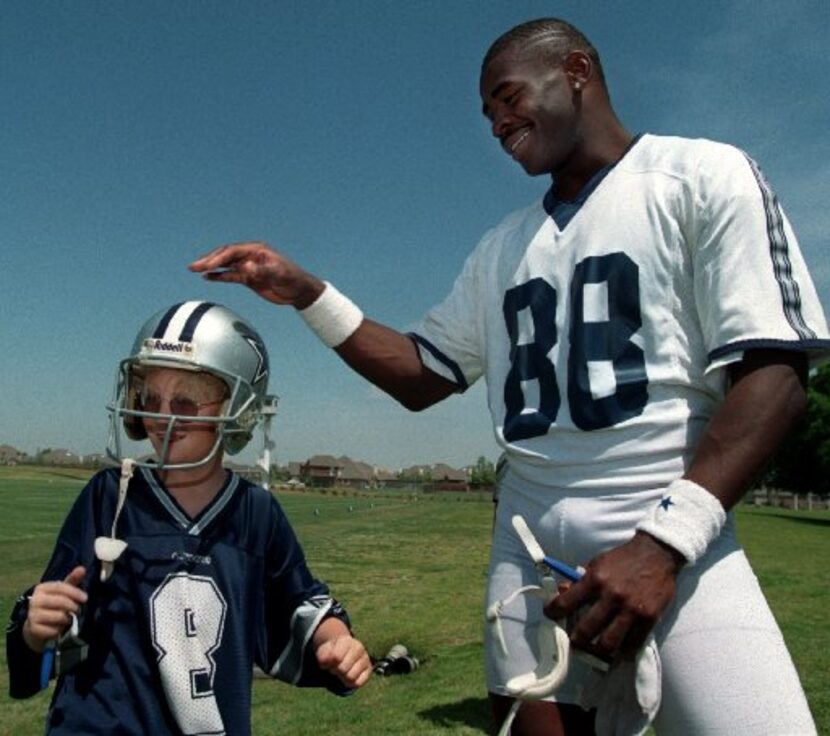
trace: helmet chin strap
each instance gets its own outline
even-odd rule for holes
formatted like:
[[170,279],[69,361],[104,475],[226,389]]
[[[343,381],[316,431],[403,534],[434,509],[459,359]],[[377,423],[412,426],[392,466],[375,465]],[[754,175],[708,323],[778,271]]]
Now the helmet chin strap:
[[[567,632],[555,621],[545,618],[540,623],[537,630],[539,653],[539,660],[534,670],[513,677],[504,684],[508,695],[516,699],[499,731],[499,736],[508,736],[511,725],[523,700],[541,700],[553,694],[567,677],[570,665],[570,642]],[[535,564],[541,576],[541,585],[528,585],[519,588],[505,598],[495,602],[487,609],[486,618],[491,624],[505,656],[509,656],[501,621],[504,609],[520,596],[534,596],[546,603],[552,599],[556,592],[556,582],[545,565],[545,557],[541,547],[535,539],[521,516],[515,515],[512,520],[513,526]]]
[[[542,699],[552,694],[562,683],[567,675],[570,661],[570,649],[569,638],[566,631],[554,621],[545,620],[538,628],[539,662],[535,670],[512,677],[505,685],[508,695],[525,700]],[[493,623],[500,645],[505,656],[509,656],[501,625],[501,618],[506,607],[522,594],[539,598],[546,603],[553,597],[555,590],[555,583],[550,576],[542,579],[542,586],[531,585],[521,587],[504,599],[497,601],[488,609],[487,619]]]
[[[594,671],[580,699],[580,704],[583,708],[596,710],[596,730],[597,734],[644,733],[659,710],[662,693],[661,679],[662,667],[656,644],[652,634],[634,660],[622,660],[612,663],[577,649],[571,651],[568,635],[559,623],[543,617],[538,627],[539,660],[534,670],[511,678],[505,685],[507,694],[516,698],[497,736],[508,736],[511,725],[524,700],[542,699],[555,693],[567,676],[572,655],[586,661]],[[504,608],[521,595],[532,595],[547,602],[555,595],[556,587],[551,571],[573,582],[579,580],[585,572],[580,568],[573,568],[558,560],[546,555],[521,516],[512,517],[512,526],[525,547],[541,577],[541,586],[530,585],[519,588],[504,599],[493,603],[486,616],[493,624],[503,651],[508,654],[500,620]]]
[[123,540],[116,538],[116,529],[118,520],[125,502],[129,483],[134,473],[136,462],[129,457],[122,460],[117,504],[112,526],[110,537],[101,536],[96,538],[94,544],[95,555],[102,562],[101,573],[101,580],[106,581],[112,574],[115,562],[127,547],[127,543]]

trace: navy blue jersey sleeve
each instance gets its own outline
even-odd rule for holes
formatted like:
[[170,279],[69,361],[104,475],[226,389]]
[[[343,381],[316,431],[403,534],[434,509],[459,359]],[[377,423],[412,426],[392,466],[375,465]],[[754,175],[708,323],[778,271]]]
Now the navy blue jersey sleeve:
[[18,599],[13,609],[6,631],[6,652],[9,670],[9,693],[12,698],[18,699],[31,697],[41,689],[40,675],[42,656],[29,648],[23,639],[22,630],[28,611],[28,598],[32,592],[32,587]]
[[[63,524],[50,560],[40,582],[62,580],[79,564],[87,568],[86,579],[82,587],[88,588],[89,581],[95,567],[94,552],[94,540],[96,536],[96,497],[100,495],[103,473],[99,473],[83,489],[74,503]],[[19,598],[14,607],[6,630],[7,657],[9,672],[9,691],[12,698],[25,698],[36,694],[41,688],[41,673],[42,655],[30,650],[23,638],[22,631],[28,612],[28,599],[32,592],[33,587]]]
[[322,621],[333,616],[339,618],[350,628],[350,622],[344,608],[332,598],[326,585],[313,577],[307,565],[302,548],[290,524],[277,503],[272,500],[273,530],[269,541],[265,566],[265,610],[262,630],[259,666],[271,676],[295,685],[324,687],[339,694],[349,692],[337,678],[318,667],[312,645],[313,634]]

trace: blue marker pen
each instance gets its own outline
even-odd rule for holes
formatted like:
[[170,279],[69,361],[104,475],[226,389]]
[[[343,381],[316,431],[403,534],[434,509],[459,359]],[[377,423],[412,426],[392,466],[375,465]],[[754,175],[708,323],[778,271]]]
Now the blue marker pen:
[[42,690],[48,687],[52,672],[55,658],[56,642],[53,640],[48,643],[42,654],[40,677],[40,686]]

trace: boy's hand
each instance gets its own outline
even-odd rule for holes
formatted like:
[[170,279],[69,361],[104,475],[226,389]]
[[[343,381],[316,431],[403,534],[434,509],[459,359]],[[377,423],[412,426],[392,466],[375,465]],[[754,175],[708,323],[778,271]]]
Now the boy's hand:
[[349,634],[345,633],[325,640],[316,648],[315,653],[320,668],[334,675],[347,687],[353,689],[359,688],[367,682],[372,672],[372,667],[370,659],[363,644]]
[[85,576],[85,567],[77,566],[69,574],[64,581],[52,581],[41,583],[35,587],[29,602],[28,614],[22,632],[24,640],[29,648],[40,654],[45,649],[47,642],[59,638],[69,626],[71,622],[71,614],[77,614],[81,607],[88,599],[87,593],[79,587]]

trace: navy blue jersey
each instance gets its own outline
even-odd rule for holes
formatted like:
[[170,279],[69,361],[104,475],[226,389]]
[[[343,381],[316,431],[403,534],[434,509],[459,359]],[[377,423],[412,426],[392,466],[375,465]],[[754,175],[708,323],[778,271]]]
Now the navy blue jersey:
[[[345,690],[337,679],[319,669],[308,642],[320,621],[333,614],[348,623],[344,610],[330,596],[326,586],[312,577],[296,537],[284,513],[271,494],[232,473],[211,504],[195,520],[188,517],[152,471],[140,468],[131,481],[115,535],[129,544],[104,583],[93,550],[95,537],[110,535],[118,493],[119,471],[112,469],[99,472],[82,491],[65,521],[43,580],[62,580],[78,564],[88,568],[83,588],[90,594],[81,616],[80,636],[89,644],[88,658],[58,679],[47,723],[48,734],[106,733],[133,734],[250,734],[250,698],[253,664],[275,677],[298,685],[324,686],[338,693]],[[39,690],[40,657],[26,647],[21,634],[28,599],[23,595],[15,608],[7,634],[11,695],[25,698]]]

